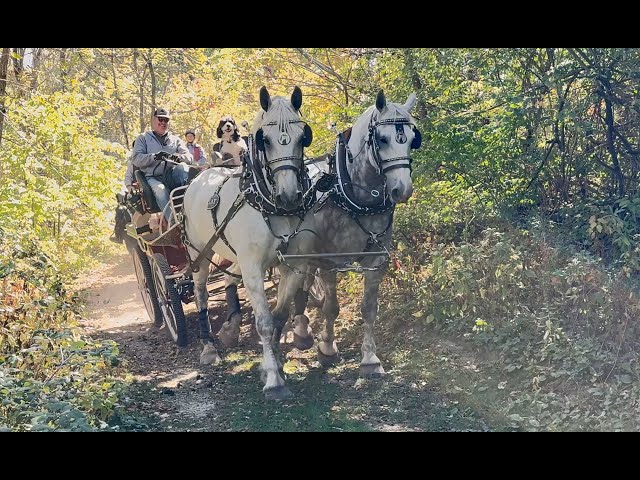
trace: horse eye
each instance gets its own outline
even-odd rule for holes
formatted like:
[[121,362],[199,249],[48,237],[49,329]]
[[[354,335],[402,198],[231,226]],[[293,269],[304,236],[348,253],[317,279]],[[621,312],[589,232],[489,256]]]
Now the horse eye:
[[264,136],[263,141],[265,145],[269,145],[271,142],[269,138]]
[[385,137],[380,137],[379,139],[380,143],[384,144],[388,144],[388,139]]

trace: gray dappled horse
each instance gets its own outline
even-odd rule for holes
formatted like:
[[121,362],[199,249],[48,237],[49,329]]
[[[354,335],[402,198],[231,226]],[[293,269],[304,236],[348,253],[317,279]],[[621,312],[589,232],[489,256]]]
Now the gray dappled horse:
[[[416,101],[416,95],[412,93],[405,104],[388,103],[382,91],[377,96],[376,103],[357,118],[351,130],[347,149],[337,156],[329,183],[323,190],[331,189],[327,194],[319,193],[320,198],[313,211],[313,227],[305,221],[304,227],[314,229],[315,235],[301,234],[295,241],[296,252],[309,253],[387,252],[391,243],[394,205],[407,201],[413,193],[410,150],[420,148],[421,136],[410,113]],[[318,345],[318,355],[322,364],[327,365],[337,361],[339,354],[334,333],[334,323],[340,311],[336,291],[336,268],[344,267],[344,259],[291,260],[288,266],[280,267],[282,277],[278,293],[278,305],[273,312],[278,336],[288,315],[290,302],[295,297],[294,345],[301,349],[309,349],[313,344],[308,318],[304,315],[311,276],[295,275],[293,269],[303,270],[309,274],[319,268],[324,284],[325,298],[322,310],[326,318],[326,324]],[[384,370],[377,355],[373,332],[374,322],[377,316],[379,287],[387,268],[387,257],[362,257],[360,263],[365,270],[364,295],[361,306],[364,328],[360,369],[361,376],[382,375]],[[318,164],[323,171],[329,170],[327,162]],[[304,290],[297,290],[305,282]]]
[[[265,271],[277,263],[276,249],[282,244],[282,238],[275,236],[274,231],[289,233],[294,231],[300,220],[295,216],[270,216],[270,223],[266,222],[263,213],[247,201],[248,189],[240,189],[245,176],[227,174],[213,168],[205,171],[192,182],[185,194],[183,211],[187,243],[191,258],[197,260],[201,252],[211,259],[211,250],[234,262],[241,271],[244,286],[252,306],[263,348],[262,372],[265,385],[263,390],[267,398],[281,399],[289,394],[279,370],[281,366],[271,346],[274,328],[273,320],[266,298],[263,279]],[[297,210],[303,199],[301,176],[303,170],[303,149],[311,143],[311,130],[301,119],[299,111],[302,103],[302,92],[296,86],[290,99],[282,97],[271,97],[264,86],[260,92],[261,111],[256,116],[252,130],[267,176],[273,204],[284,212]],[[204,346],[201,356],[201,364],[218,364],[220,358],[209,335],[211,329],[208,316],[208,295],[206,284],[209,271],[208,260],[204,259],[195,265],[193,277],[199,315],[200,337]],[[213,238],[217,229],[215,225],[226,225],[219,239]]]

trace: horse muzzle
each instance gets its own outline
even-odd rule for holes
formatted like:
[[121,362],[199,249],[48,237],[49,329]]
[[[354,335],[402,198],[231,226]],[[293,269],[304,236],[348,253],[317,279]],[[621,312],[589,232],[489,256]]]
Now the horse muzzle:
[[391,198],[394,203],[406,203],[413,194],[413,188],[412,183],[408,185],[404,185],[398,186],[392,189],[390,193]]
[[295,210],[300,207],[303,197],[302,191],[298,188],[295,192],[291,192],[283,191],[275,196],[276,206],[285,210],[290,211]]

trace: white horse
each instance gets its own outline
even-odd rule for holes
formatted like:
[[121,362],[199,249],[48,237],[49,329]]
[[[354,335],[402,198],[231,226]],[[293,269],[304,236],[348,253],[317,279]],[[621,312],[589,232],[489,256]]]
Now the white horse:
[[[296,230],[300,222],[298,216],[285,216],[263,215],[262,205],[269,202],[283,212],[294,211],[299,208],[303,199],[303,149],[310,144],[312,136],[310,128],[301,120],[299,110],[302,103],[302,91],[296,86],[290,99],[270,96],[265,86],[260,91],[261,110],[256,117],[252,130],[257,149],[263,162],[265,182],[270,191],[269,198],[253,194],[253,205],[247,203],[253,189],[241,189],[245,177],[225,174],[214,168],[207,170],[197,177],[186,191],[183,211],[188,248],[191,258],[197,260],[203,254],[210,258],[213,251],[234,262],[241,271],[244,286],[252,306],[256,321],[256,329],[261,339],[263,348],[262,372],[265,385],[263,390],[267,399],[281,399],[290,395],[279,370],[281,366],[275,355],[271,345],[274,327],[264,288],[264,274],[267,269],[277,264],[277,250],[285,238]],[[206,284],[209,269],[205,258],[195,266],[193,277],[199,314],[200,337],[204,346],[201,356],[201,364],[216,364],[221,361],[210,336],[211,329],[208,316],[208,295]],[[223,226],[220,237],[213,238],[219,226]]]
[[[416,95],[412,93],[405,104],[387,103],[384,93],[380,90],[375,105],[366,110],[355,122],[351,130],[347,149],[337,155],[328,185],[332,189],[326,194],[318,193],[319,199],[312,219],[305,219],[304,228],[313,230],[314,234],[300,234],[291,244],[290,253],[318,254],[365,252],[388,252],[391,242],[394,209],[397,203],[407,202],[413,192],[410,151],[421,146],[421,135],[410,112],[416,101]],[[334,324],[339,312],[336,284],[337,270],[345,266],[345,258],[324,258],[311,260],[291,260],[280,267],[281,277],[278,293],[278,303],[273,313],[276,324],[276,339],[288,316],[291,303],[295,298],[294,345],[301,349],[310,349],[313,343],[308,318],[304,315],[311,275],[319,267],[324,283],[325,297],[322,309],[327,321],[318,346],[318,356],[323,365],[331,364],[340,358],[334,334]],[[373,329],[378,310],[379,287],[387,268],[387,257],[361,257],[354,255],[350,260],[357,260],[364,269],[365,283],[361,311],[364,322],[364,335],[360,368],[361,376],[375,376],[385,374],[376,352]],[[321,169],[329,171],[328,163],[320,164]],[[307,276],[296,274],[296,270],[306,272]]]

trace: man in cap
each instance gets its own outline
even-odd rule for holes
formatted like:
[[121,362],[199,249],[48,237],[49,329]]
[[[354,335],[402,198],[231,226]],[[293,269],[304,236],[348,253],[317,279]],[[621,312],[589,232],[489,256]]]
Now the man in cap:
[[[135,140],[132,157],[132,164],[143,172],[154,193],[159,207],[163,212],[166,219],[170,220],[169,210],[165,208],[169,202],[169,190],[163,182],[166,178],[170,179],[173,187],[187,184],[189,180],[189,167],[193,162],[193,156],[180,137],[169,132],[169,124],[171,117],[169,111],[163,108],[156,108],[151,119],[151,130],[142,134]],[[166,161],[180,162],[177,164]]]

